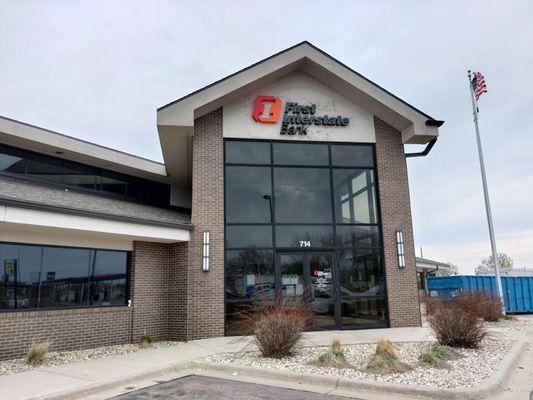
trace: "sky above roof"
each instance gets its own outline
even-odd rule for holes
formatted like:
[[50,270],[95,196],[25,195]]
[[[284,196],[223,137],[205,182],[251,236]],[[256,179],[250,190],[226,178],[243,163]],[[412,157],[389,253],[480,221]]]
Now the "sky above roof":
[[480,121],[498,248],[514,259],[515,267],[533,267],[533,128],[528,114],[533,107],[533,76],[529,70],[533,62],[533,3],[528,1],[401,1],[314,1],[204,1],[186,2],[164,1],[16,1],[0,0],[0,115],[36,125],[158,161],[163,161],[156,128],[156,108],[303,40],[307,40],[417,108],[446,123],[440,130],[440,139],[427,158],[408,159],[414,229],[418,255],[422,246],[424,257],[459,264],[461,272],[469,273],[490,250],[466,73],[467,68],[484,73],[489,91],[480,98]]

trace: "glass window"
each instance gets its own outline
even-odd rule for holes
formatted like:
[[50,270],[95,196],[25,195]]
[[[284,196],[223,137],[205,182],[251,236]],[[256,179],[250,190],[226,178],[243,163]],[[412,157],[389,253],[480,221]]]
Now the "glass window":
[[225,151],[226,163],[260,164],[270,164],[270,143],[266,142],[255,142],[251,141],[247,142],[235,141],[226,141]]
[[123,180],[123,176],[117,173],[110,171],[102,171],[102,175],[100,179],[101,186],[101,190],[112,193],[120,194],[121,195],[125,195],[126,193],[127,182]]
[[7,147],[0,144],[0,171],[12,173],[23,174],[25,173],[25,159],[24,152],[20,150]]
[[333,226],[312,226],[306,225],[292,226],[278,225],[276,228],[276,247],[318,247],[333,246]]
[[356,250],[348,249],[342,251],[338,262],[340,274],[341,290],[341,296],[353,296],[363,294],[366,296],[374,296],[384,294],[382,267],[380,261],[380,256],[378,250]]
[[16,308],[21,309],[60,308],[65,307],[122,305],[126,303],[127,288],[128,253],[123,251],[100,250],[0,243],[0,309]]
[[100,250],[95,250],[91,261],[90,284],[90,305],[97,305],[106,306],[113,305],[123,305],[126,301],[126,276],[127,252]]
[[377,247],[380,245],[379,240],[379,230],[377,226],[348,226],[336,225],[336,245],[346,247]]
[[332,166],[368,167],[373,167],[374,163],[373,146],[367,145],[331,145],[332,161]]
[[272,227],[269,225],[263,225],[251,226],[245,225],[247,226],[227,226],[225,238],[227,248],[248,248],[246,247],[265,248],[272,247]]
[[0,243],[0,272],[2,278],[0,282],[0,309],[10,309],[35,308],[38,306],[40,274],[41,266],[41,247],[8,244]]
[[87,306],[89,287],[89,264],[91,256],[91,250],[87,249],[80,249],[53,247],[45,247],[43,254],[43,261],[41,282],[40,307],[66,307]]
[[273,152],[274,164],[293,165],[327,166],[329,165],[329,154],[327,145],[319,144],[297,143],[273,143]]
[[333,169],[333,179],[336,223],[377,223],[377,213],[374,174],[373,170],[355,169]]
[[226,169],[226,221],[229,223],[271,223],[271,170],[267,167],[248,167],[228,166]]
[[63,165],[62,160],[52,158],[38,154],[32,154],[30,158],[27,159],[26,164],[26,174],[30,177],[48,182],[61,183],[63,182]]
[[308,294],[305,289],[304,266],[304,254],[281,254],[279,258],[281,278],[281,293],[283,297],[298,300],[303,300]]
[[33,179],[50,183],[76,187],[82,189],[98,190],[137,199],[144,203],[165,206],[169,206],[170,200],[170,185],[127,175],[47,155],[19,149],[13,147],[0,144],[0,172],[24,175]]
[[65,184],[79,187],[89,189],[95,189],[96,179],[96,172],[94,167],[89,166],[68,161],[64,161],[64,166],[63,175]]
[[250,249],[241,251],[226,251],[226,299],[273,299],[275,295],[275,278],[272,253],[272,250],[263,250]]
[[329,173],[329,169],[303,168],[274,168],[274,188],[276,208],[276,222],[281,223],[332,223],[330,182]]

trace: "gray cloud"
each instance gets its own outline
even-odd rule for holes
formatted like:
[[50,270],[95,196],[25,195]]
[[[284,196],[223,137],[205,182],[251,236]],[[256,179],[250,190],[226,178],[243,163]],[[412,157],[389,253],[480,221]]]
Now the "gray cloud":
[[155,126],[155,108],[302,40],[309,40],[343,62],[435,117],[446,120],[438,143],[428,158],[409,160],[410,180],[416,242],[425,247],[424,256],[456,262],[470,272],[481,257],[490,253],[465,71],[469,68],[482,71],[486,77],[489,91],[480,101],[482,131],[497,234],[502,250],[507,250],[517,265],[533,265],[533,214],[530,209],[533,199],[532,125],[528,117],[533,101],[530,67],[533,63],[533,3],[525,1],[420,2],[416,1],[362,2],[358,1],[271,1],[266,2],[232,1],[179,2],[171,1],[17,1],[1,0],[0,8],[0,114],[156,160],[162,159]]

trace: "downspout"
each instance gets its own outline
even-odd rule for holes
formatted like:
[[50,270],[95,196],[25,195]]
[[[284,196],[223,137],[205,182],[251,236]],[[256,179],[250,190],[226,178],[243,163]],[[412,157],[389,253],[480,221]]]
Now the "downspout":
[[[438,138],[434,138],[427,144],[425,149],[421,152],[411,153],[406,153],[405,156],[406,158],[415,157],[423,157],[429,154],[429,153],[435,144]],[[439,127],[443,125],[444,121],[434,120],[427,120],[426,122],[426,126]]]

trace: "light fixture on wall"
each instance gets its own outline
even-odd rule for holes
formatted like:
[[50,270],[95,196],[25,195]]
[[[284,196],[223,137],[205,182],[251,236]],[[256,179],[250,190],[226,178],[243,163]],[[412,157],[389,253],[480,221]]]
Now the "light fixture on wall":
[[210,239],[210,235],[209,231],[203,231],[203,261],[202,270],[205,272],[209,271],[209,253]]
[[404,243],[403,232],[399,230],[395,232],[396,236],[397,251],[398,261],[398,267],[401,268],[405,268],[405,260],[404,247]]

